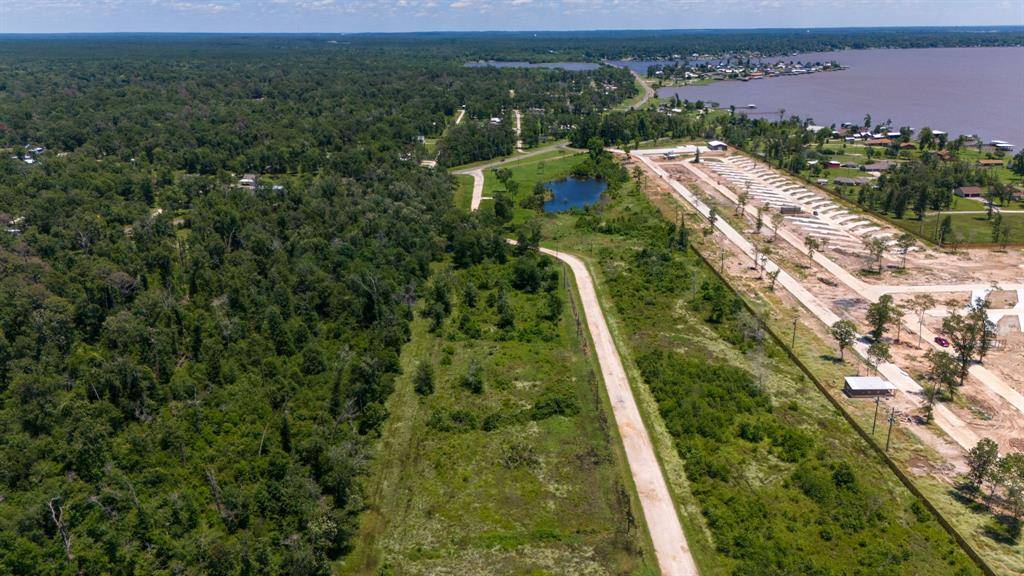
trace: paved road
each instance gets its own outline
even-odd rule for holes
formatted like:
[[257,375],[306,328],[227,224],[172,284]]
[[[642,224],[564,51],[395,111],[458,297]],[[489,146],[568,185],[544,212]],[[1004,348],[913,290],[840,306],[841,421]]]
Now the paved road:
[[466,112],[466,110],[464,109],[460,109],[456,118],[455,119],[454,123],[455,125],[459,125],[462,121]]
[[[773,261],[769,260],[764,269],[769,273],[779,269],[777,283],[793,295],[797,300],[826,326],[834,324],[840,317],[813,295],[795,278],[782,269]],[[972,449],[979,439],[968,425],[942,404],[936,404],[933,411],[934,421],[955,441],[966,450]],[[682,184],[671,177],[667,172],[644,155],[642,150],[631,154],[663,180],[684,200],[707,219],[710,208]],[[878,367],[878,371],[902,391],[910,395],[919,396],[923,395],[923,388],[900,368],[894,364],[884,363]],[[753,261],[755,254],[754,245],[722,218],[716,218],[715,226],[728,241],[738,248]],[[867,358],[867,344],[859,342],[853,347],[855,352],[863,358]],[[780,230],[780,236],[785,237],[786,230]],[[802,245],[794,243],[797,248],[801,249]]]
[[[606,388],[648,529],[652,540],[662,576],[699,576],[698,572],[680,523],[677,510],[673,502],[652,444],[632,393],[628,378],[598,300],[592,278],[584,263],[578,257],[541,247],[542,252],[565,262],[571,269],[575,278],[588,328],[592,338]],[[474,176],[474,202],[470,209],[475,211],[479,205],[477,187],[482,192],[484,178],[482,170],[492,165],[486,165],[466,172]]]
[[541,251],[567,263],[574,274],[588,327],[592,337],[613,412],[640,500],[644,515],[663,576],[697,576],[698,571],[683,533],[676,508],[672,500],[650,439],[636,404],[625,370],[600,306],[591,276],[584,263],[577,257],[542,247]]
[[632,107],[639,109],[643,107],[649,100],[656,96],[654,89],[650,87],[640,74],[635,71],[631,70],[631,72],[636,79],[641,85],[645,94],[640,101]]

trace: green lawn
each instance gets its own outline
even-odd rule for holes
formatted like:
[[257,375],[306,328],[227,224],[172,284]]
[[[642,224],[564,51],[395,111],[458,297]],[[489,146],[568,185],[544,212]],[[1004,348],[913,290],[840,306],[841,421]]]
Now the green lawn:
[[[961,243],[970,244],[992,244],[992,224],[985,214],[955,214],[950,214],[954,238]],[[885,218],[896,225],[931,241],[936,241],[938,224],[945,215],[928,214],[921,222],[909,214],[903,219],[897,219],[890,216]],[[1024,214],[1003,214],[1003,222],[1010,225],[1008,244],[1019,244],[1024,243]]]
[[[682,520],[704,574],[748,573],[769,565],[796,574],[833,570],[837,573],[934,574],[978,573],[965,556],[874,453],[777,347],[756,337],[756,321],[740,311],[720,324],[710,323],[705,281],[714,282],[711,272],[692,254],[665,252],[663,225],[645,196],[621,190],[599,213],[588,216],[561,215],[544,217],[545,236],[552,244],[584,255],[595,274],[604,306],[634,380],[633,384],[669,476],[670,485],[684,512]],[[718,389],[714,382],[743,377],[744,372],[770,401],[769,409],[734,415],[736,389],[726,385]],[[823,478],[840,468],[853,472],[857,494],[821,496],[809,478]],[[790,455],[762,437],[752,422],[760,422],[779,435],[806,439],[812,447],[801,456]],[[669,377],[651,371],[660,356],[675,370],[697,370],[696,375]],[[842,518],[858,517],[864,506],[883,516],[848,524]],[[836,375],[851,370],[828,363]],[[779,322],[791,321],[791,314],[777,314]]]
[[[535,184],[548,182],[568,176],[576,165],[580,162],[582,154],[576,151],[564,150],[557,150],[507,164],[500,167],[510,169],[512,173],[511,179],[518,183],[519,187],[517,195],[514,199],[515,209],[513,223],[518,224],[536,213],[520,207],[520,202],[531,194]],[[492,197],[504,189],[495,174],[495,169],[485,170],[485,176],[483,197]],[[491,209],[492,203],[486,200],[482,206]]]
[[454,205],[462,209],[468,211],[471,205],[473,185],[473,178],[469,175],[453,175],[457,183],[456,189],[454,193]]
[[[567,295],[576,293],[571,277],[563,279],[561,266],[541,257],[555,278],[553,290],[564,302],[556,322],[546,318],[548,295],[543,288],[534,294],[506,288],[515,316],[515,328],[499,330],[492,301],[500,284],[510,284],[514,265],[487,263],[456,271],[436,270],[434,278],[451,273],[453,287],[472,282],[478,289],[476,306],[469,306],[456,288],[452,312],[439,331],[430,333],[427,320],[418,315],[412,324],[412,338],[401,353],[403,372],[388,403],[390,416],[379,445],[378,457],[366,484],[368,511],[363,514],[355,549],[340,568],[342,573],[367,575],[392,574],[539,575],[578,574],[654,576],[656,569],[643,558],[653,558],[614,424],[593,358],[584,353]],[[419,362],[432,365],[436,389],[429,397],[416,394],[412,380]],[[476,361],[483,378],[483,391],[476,394],[459,384]],[[629,525],[630,514],[641,524]]]

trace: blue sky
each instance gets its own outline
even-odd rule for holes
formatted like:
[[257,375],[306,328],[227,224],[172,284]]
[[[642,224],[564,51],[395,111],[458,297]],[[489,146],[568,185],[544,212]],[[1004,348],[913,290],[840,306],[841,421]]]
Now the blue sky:
[[187,31],[192,32],[333,32],[463,30],[532,30],[721,28],[1024,24],[1024,0],[0,0],[0,33],[63,32]]

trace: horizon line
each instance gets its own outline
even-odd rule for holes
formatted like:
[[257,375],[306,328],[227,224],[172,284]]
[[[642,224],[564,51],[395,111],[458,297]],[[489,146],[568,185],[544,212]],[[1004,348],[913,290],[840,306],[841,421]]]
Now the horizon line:
[[800,30],[815,31],[856,30],[913,30],[936,29],[942,30],[1001,29],[1020,29],[1024,32],[1024,23],[1016,24],[938,25],[847,26],[742,27],[722,28],[611,28],[561,29],[452,30],[364,31],[354,32],[313,30],[298,32],[274,31],[190,31],[186,30],[174,31],[139,30],[109,31],[15,32],[0,32],[0,37],[11,36],[93,36],[132,35],[169,35],[244,36],[267,35],[288,36],[321,35],[353,36],[364,35],[425,35],[448,34],[554,34],[621,32],[651,33],[656,32],[684,32],[688,33],[703,32],[792,31]]

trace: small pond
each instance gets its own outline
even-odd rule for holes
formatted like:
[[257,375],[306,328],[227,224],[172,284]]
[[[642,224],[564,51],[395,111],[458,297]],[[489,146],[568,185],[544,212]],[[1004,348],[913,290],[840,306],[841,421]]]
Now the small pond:
[[522,61],[479,61],[466,63],[465,66],[473,68],[484,67],[509,68],[537,68],[560,69],[568,71],[587,71],[599,69],[600,65],[596,63],[576,62],[561,62],[539,63],[533,63]]
[[608,186],[605,180],[592,178],[584,179],[570,177],[545,184],[545,187],[552,191],[553,198],[545,203],[543,208],[545,212],[561,212],[596,204]]

